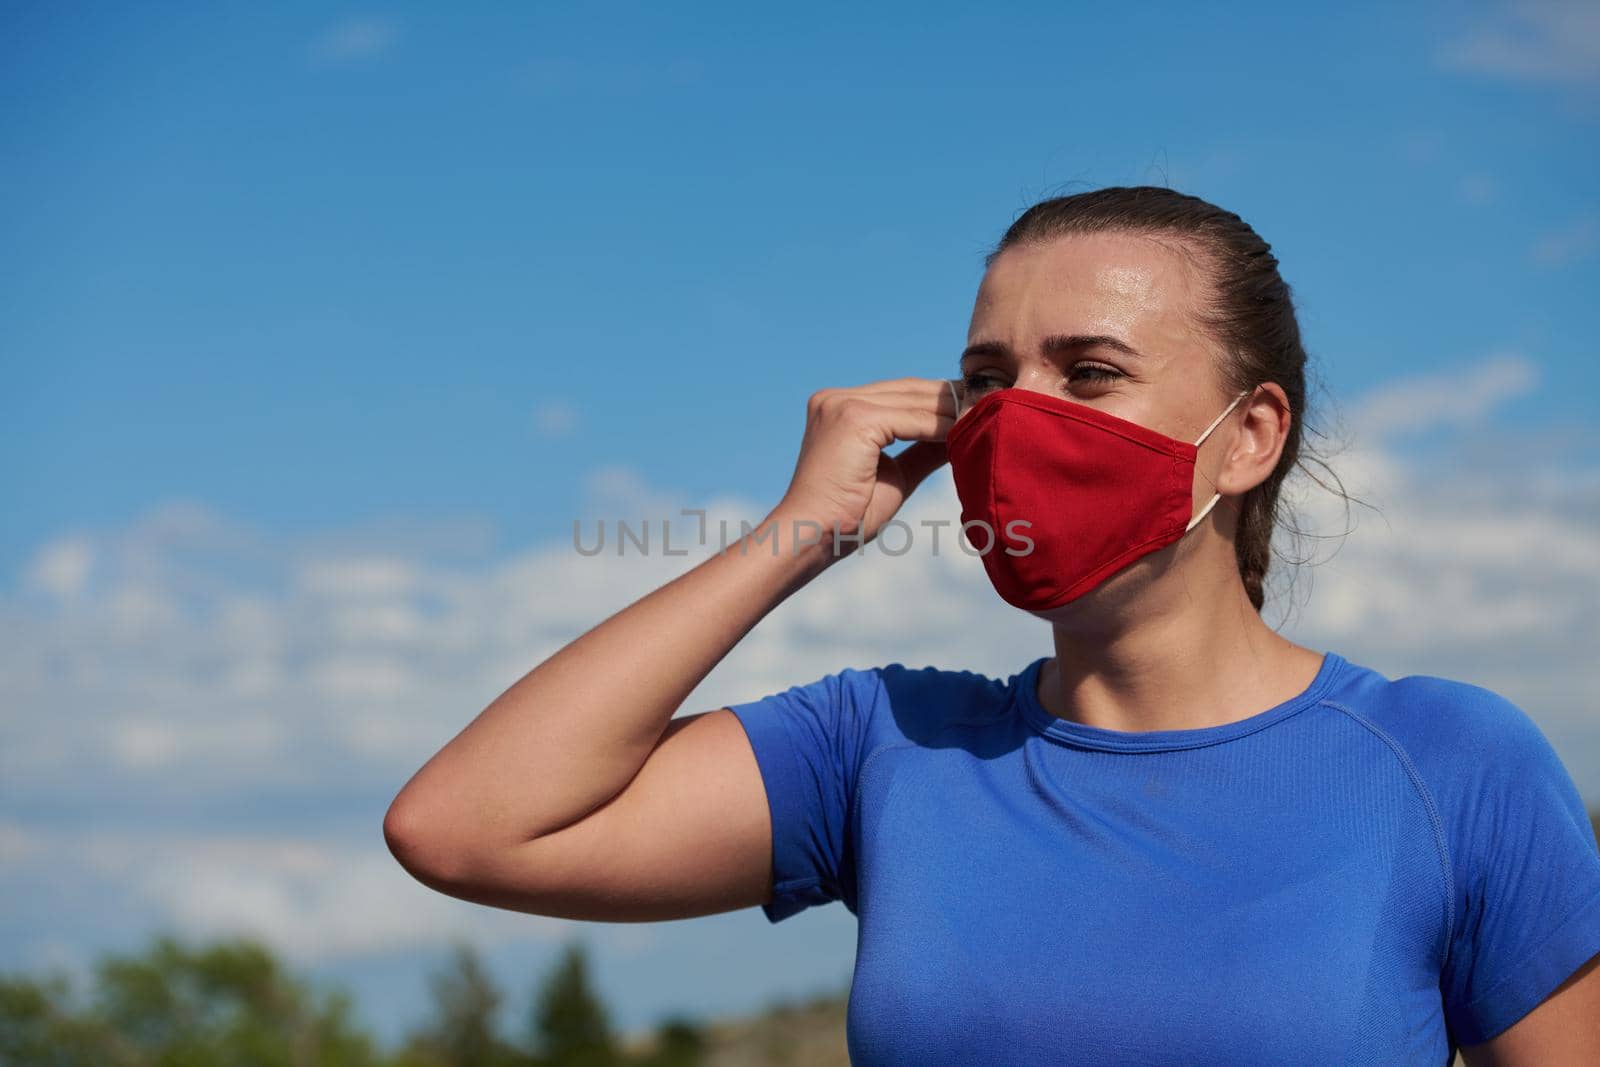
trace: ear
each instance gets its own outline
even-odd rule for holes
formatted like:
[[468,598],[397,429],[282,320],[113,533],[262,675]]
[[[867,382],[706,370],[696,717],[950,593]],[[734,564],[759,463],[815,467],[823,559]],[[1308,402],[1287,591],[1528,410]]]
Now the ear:
[[1277,383],[1268,382],[1260,385],[1240,403],[1240,412],[1227,438],[1231,442],[1214,481],[1216,491],[1226,495],[1241,495],[1266,481],[1277,467],[1292,424],[1292,416],[1286,394]]

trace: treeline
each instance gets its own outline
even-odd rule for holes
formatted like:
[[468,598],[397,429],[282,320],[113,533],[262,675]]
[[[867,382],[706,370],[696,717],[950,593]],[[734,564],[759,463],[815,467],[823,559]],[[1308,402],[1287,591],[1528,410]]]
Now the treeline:
[[141,954],[101,957],[88,990],[77,990],[66,973],[0,975],[0,1064],[4,1067],[700,1067],[706,1044],[702,1028],[687,1018],[665,1019],[650,1040],[628,1044],[613,1030],[606,1008],[591,986],[586,950],[571,941],[535,991],[518,1032],[507,1037],[499,1026],[503,997],[473,947],[458,943],[448,964],[429,977],[432,1004],[429,1017],[407,1034],[398,1048],[388,1051],[353,1019],[353,1001],[344,990],[321,991],[288,972],[266,946],[246,938],[193,946],[162,933]]
[[[667,1018],[641,1040],[628,1040],[613,1030],[608,1011],[591,985],[586,950],[571,941],[539,984],[510,1037],[499,1026],[504,998],[472,946],[458,943],[444,967],[429,976],[431,1006],[426,1018],[393,1049],[386,1049],[353,1019],[353,1001],[344,990],[319,991],[287,971],[264,944],[244,938],[193,946],[160,934],[138,955],[101,957],[87,990],[76,989],[66,975],[0,975],[0,1067],[725,1067],[768,1064],[847,1065],[843,1037],[846,992],[778,1003],[760,1017],[711,1029],[687,1017]],[[1599,808],[1590,815],[1600,839]]]

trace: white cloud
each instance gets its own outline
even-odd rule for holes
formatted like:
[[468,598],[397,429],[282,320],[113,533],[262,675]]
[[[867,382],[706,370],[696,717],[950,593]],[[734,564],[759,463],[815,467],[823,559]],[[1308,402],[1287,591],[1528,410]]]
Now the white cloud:
[[1445,427],[1463,427],[1483,419],[1499,404],[1532,391],[1539,382],[1539,367],[1520,354],[1508,352],[1472,366],[1390,384],[1361,400],[1354,423],[1359,433],[1372,440]]
[[400,41],[400,29],[392,19],[376,16],[360,16],[345,19],[326,28],[314,38],[308,49],[313,60],[326,65],[348,65],[375,58],[391,51]]
[[82,536],[67,536],[50,543],[41,548],[26,569],[24,580],[29,587],[57,597],[66,598],[80,595],[87,585],[94,562],[94,549],[88,539]]
[[[431,891],[402,872],[378,835],[362,841],[268,834],[97,831],[88,829],[32,843],[27,855],[116,895],[116,906],[137,909],[155,923],[197,939],[243,936],[260,937],[297,964],[438,945],[457,937],[482,943],[558,941],[568,928],[564,921],[474,905]],[[0,825],[0,849],[7,841],[6,827]]]
[[294,577],[297,586],[306,593],[335,600],[341,597],[361,598],[406,595],[417,587],[419,578],[411,562],[392,558],[353,556],[349,558],[318,558],[307,560]]
[[1600,80],[1600,7],[1589,0],[1524,0],[1506,5],[1465,34],[1449,43],[1438,55],[1442,64],[1449,68],[1517,81],[1577,84],[1592,84]]

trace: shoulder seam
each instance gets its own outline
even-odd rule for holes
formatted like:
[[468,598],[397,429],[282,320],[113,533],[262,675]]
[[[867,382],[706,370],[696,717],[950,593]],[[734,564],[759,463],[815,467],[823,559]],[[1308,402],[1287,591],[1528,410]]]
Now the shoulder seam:
[[853,781],[850,802],[850,832],[859,840],[861,826],[859,796],[860,784],[865,778],[868,767],[878,756],[887,752],[907,748],[921,747],[914,741],[902,740],[886,743],[872,750],[862,762]]
[[[847,845],[854,856],[858,882],[861,861],[860,850],[862,838],[862,812],[859,798],[862,783],[872,762],[880,755],[891,750],[917,747],[915,742],[908,740],[888,741],[874,748],[862,759],[851,784],[848,818],[846,827]],[[873,712],[877,712],[877,704],[883,697],[883,687],[880,675],[878,691],[874,699]],[[856,904],[859,908],[859,897]]]
[[1325,699],[1319,702],[1342,712],[1384,742],[1395,755],[1411,781],[1423,803],[1433,830],[1445,890],[1446,922],[1444,949],[1440,964],[1441,974],[1449,964],[1455,934],[1455,889],[1451,858],[1443,823],[1431,793],[1404,747],[1393,737],[1366,717],[1334,699]]

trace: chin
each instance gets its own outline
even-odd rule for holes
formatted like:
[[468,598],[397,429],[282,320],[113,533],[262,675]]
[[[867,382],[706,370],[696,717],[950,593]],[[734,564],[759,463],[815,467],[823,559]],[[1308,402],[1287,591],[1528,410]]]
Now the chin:
[[1101,617],[1106,613],[1128,607],[1135,602],[1138,592],[1147,584],[1139,579],[1137,571],[1140,561],[1136,561],[1132,566],[1118,572],[1066,603],[1052,608],[1039,610],[1021,609],[1044,621],[1070,628],[1073,623]]

